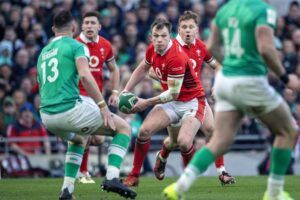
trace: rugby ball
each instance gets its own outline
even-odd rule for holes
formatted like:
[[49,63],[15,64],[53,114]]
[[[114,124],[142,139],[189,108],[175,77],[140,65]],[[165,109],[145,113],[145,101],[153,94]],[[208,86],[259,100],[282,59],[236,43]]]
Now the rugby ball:
[[120,94],[118,98],[118,109],[122,112],[126,114],[130,114],[130,112],[132,108],[138,100],[136,96],[132,93],[128,92],[124,92]]

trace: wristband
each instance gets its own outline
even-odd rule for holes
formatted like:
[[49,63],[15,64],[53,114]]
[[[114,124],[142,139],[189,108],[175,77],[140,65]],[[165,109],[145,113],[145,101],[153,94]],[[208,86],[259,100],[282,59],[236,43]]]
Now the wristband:
[[96,104],[98,105],[100,109],[106,107],[107,105],[105,101],[106,100],[101,100],[103,101],[100,101]]
[[114,90],[113,88],[112,93],[119,94],[119,91],[115,89]]
[[285,75],[280,76],[280,80],[285,84],[287,84],[289,82],[289,78],[287,74],[283,74]]

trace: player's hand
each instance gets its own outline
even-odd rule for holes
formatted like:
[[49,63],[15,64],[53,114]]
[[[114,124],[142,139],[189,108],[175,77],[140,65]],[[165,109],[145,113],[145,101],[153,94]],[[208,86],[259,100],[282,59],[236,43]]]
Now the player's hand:
[[116,107],[117,107],[118,95],[117,93],[112,93],[110,97],[109,96],[108,104],[113,106]]
[[116,129],[116,128],[115,124],[113,120],[113,116],[111,112],[109,110],[107,106],[106,106],[102,108],[101,107],[100,111],[102,115],[104,123],[105,126],[112,129],[114,132]]
[[149,105],[147,100],[140,98],[138,98],[138,100],[136,104],[135,104],[131,110],[133,114],[134,113],[144,111]]
[[299,92],[300,92],[300,81],[298,77],[294,74],[289,74],[288,77],[289,77],[289,81],[286,85],[286,87],[294,91]]

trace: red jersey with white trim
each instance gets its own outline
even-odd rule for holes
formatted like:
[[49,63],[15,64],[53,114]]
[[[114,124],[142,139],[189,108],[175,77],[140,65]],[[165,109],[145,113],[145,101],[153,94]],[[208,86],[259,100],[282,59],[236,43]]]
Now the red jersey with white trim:
[[[86,38],[84,34],[82,33],[75,39],[80,42],[85,44],[88,48],[90,52],[90,56],[89,67],[92,74],[95,79],[98,86],[101,92],[102,92],[103,88],[103,64],[106,62],[112,61],[114,58],[112,47],[111,43],[107,40],[104,38],[100,36],[97,37],[96,42],[93,42]],[[79,90],[81,95],[88,96],[88,94],[85,90],[81,82],[79,82]]]
[[169,76],[174,78],[179,77],[184,77],[183,83],[177,101],[182,101],[184,102],[189,101],[197,97],[202,97],[204,93],[199,80],[196,75],[191,62],[187,56],[179,45],[170,41],[169,45],[165,51],[162,55],[155,52],[153,44],[149,45],[146,52],[146,63],[150,65],[154,70],[156,75],[159,79],[162,87],[164,91],[168,90],[167,79]]
[[[185,43],[179,35],[177,35],[176,39],[172,40],[176,43],[181,46],[183,50],[187,55],[190,59],[193,65],[193,68],[199,80],[201,76],[201,68],[204,60],[207,63],[212,62],[210,61],[214,58],[212,56],[207,49],[207,48],[204,42],[203,42],[199,39],[195,39],[195,41],[189,46]],[[204,92],[203,88],[203,92],[203,96],[205,95]],[[202,85],[200,81],[201,87],[202,88]]]

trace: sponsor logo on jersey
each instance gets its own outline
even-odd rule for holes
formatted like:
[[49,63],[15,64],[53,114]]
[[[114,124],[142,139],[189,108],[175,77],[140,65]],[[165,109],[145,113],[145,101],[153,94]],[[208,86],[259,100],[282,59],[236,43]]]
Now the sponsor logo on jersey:
[[89,63],[90,67],[96,68],[99,64],[99,62],[100,62],[98,57],[93,55],[94,56],[91,56]]

